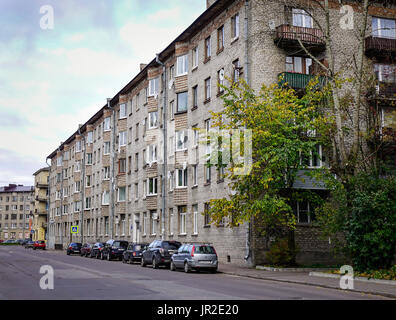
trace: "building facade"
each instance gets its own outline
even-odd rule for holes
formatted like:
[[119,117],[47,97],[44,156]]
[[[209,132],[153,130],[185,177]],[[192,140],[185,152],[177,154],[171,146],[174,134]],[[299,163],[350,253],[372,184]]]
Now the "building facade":
[[32,237],[32,241],[47,240],[47,227],[48,223],[47,219],[48,215],[48,190],[49,168],[47,167],[40,169],[33,174],[35,178],[34,183],[34,209],[33,214]]
[[0,187],[0,239],[3,240],[13,239],[17,240],[30,238],[30,231],[32,223],[32,215],[34,203],[34,186],[27,186],[12,184],[7,185],[9,186]]
[[[215,245],[220,261],[238,264],[251,263],[253,253],[260,260],[262,255],[257,250],[251,224],[247,223],[231,229],[222,225],[214,226],[206,213],[211,199],[225,197],[230,192],[222,171],[207,165],[206,154],[210,152],[210,144],[205,135],[194,129],[210,130],[212,124],[210,111],[220,111],[223,105],[221,84],[228,85],[228,81],[238,82],[241,77],[255,90],[278,81],[281,74],[293,88],[301,89],[307,84],[315,69],[309,56],[296,49],[296,41],[288,29],[291,24],[305,36],[303,40],[320,61],[326,58],[326,46],[320,39],[320,31],[300,8],[285,6],[285,1],[231,0],[207,1],[208,9],[152,61],[143,66],[136,76],[48,157],[51,161],[49,180],[50,189],[49,247],[63,247],[70,241],[91,242],[114,238],[147,243],[159,238],[187,241],[211,242]],[[295,204],[298,221],[296,240],[302,252],[300,261],[324,262],[329,259],[330,242],[319,239],[318,234],[310,219],[308,203]],[[352,53],[358,46],[352,33],[341,31],[337,39],[337,53]],[[378,8],[371,18],[373,25],[380,15],[387,21],[396,16],[395,8],[382,9]],[[330,18],[339,21],[339,7],[335,1]],[[365,62],[373,68],[380,63],[367,54]],[[395,40],[385,37],[391,51],[395,53]],[[326,164],[321,159],[308,165],[314,169]],[[70,226],[80,226],[80,234],[71,234]],[[296,185],[300,189],[316,187],[309,183]],[[391,59],[386,63],[393,69],[395,61]]]

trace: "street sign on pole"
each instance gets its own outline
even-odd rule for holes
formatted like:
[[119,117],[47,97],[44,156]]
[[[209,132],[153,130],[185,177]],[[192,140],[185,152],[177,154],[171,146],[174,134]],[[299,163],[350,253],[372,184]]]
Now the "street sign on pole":
[[71,233],[74,234],[78,234],[79,233],[78,228],[79,230],[79,226],[71,226]]

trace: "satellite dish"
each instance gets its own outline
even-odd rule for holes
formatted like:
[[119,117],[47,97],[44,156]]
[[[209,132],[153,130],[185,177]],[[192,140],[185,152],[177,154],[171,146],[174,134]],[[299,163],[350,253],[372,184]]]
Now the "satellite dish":
[[219,72],[219,78],[221,81],[224,80],[225,74],[224,69],[221,69]]
[[274,20],[271,20],[269,23],[269,27],[271,30],[275,30],[276,26],[275,28],[275,24]]

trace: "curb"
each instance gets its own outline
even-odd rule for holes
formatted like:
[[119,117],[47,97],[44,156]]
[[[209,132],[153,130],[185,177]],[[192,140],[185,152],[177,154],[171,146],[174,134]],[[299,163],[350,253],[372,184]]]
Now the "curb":
[[[371,278],[371,279],[364,277],[354,277],[354,280],[363,282],[374,283],[389,285],[396,285],[396,281],[392,280],[374,279]],[[321,277],[328,278],[335,278],[339,279],[341,276],[342,275],[334,274],[330,274],[319,272],[311,272],[310,271],[309,276]]]
[[256,266],[256,269],[259,270],[271,271],[280,272],[303,272],[320,271],[324,271],[331,270],[331,268],[297,268],[299,267],[293,268],[280,268],[272,267],[260,266]]
[[221,271],[221,273],[226,274],[256,279],[271,281],[279,282],[296,284],[305,285],[324,288],[349,292],[368,294],[380,296],[389,298],[396,299],[396,294],[386,293],[374,291],[368,291],[344,289],[337,287],[321,284],[316,284],[308,282],[279,279],[266,277],[262,277],[251,275],[241,274],[233,272],[225,271]]

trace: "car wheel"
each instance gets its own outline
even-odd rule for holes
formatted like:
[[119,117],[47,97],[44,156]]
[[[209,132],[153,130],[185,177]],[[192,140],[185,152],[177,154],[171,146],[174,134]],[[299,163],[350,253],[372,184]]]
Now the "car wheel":
[[213,273],[217,273],[217,268],[213,268],[215,269],[211,269],[210,272]]
[[70,255],[70,253],[71,252],[67,251],[67,255]]
[[104,260],[104,256],[102,252],[101,255],[100,259],[103,260]]
[[186,261],[184,264],[184,269],[185,273],[189,273],[191,271],[190,267]]
[[109,260],[110,262],[111,258],[110,253],[108,253],[106,257],[108,262]]
[[158,269],[158,265],[156,261],[156,259],[157,258],[153,257],[152,262],[152,268],[154,269]]
[[142,256],[141,260],[141,264],[140,262],[141,267],[145,267],[146,265],[145,261],[144,260]]
[[125,264],[127,262],[123,256],[122,258],[122,262]]
[[33,248],[33,250],[36,250],[36,248]]
[[170,266],[170,270],[172,271],[176,271],[176,267],[173,261],[171,261]]

